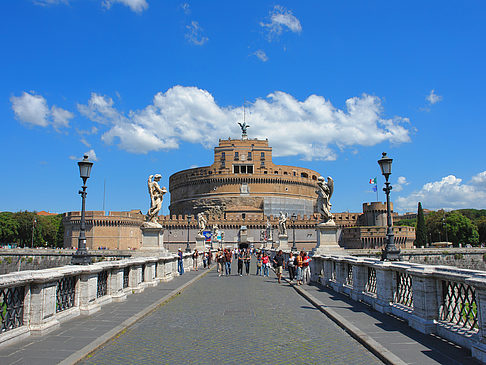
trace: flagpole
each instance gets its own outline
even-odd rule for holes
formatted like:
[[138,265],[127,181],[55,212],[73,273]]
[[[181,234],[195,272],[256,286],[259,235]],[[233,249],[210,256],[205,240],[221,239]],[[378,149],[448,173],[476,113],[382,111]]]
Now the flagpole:
[[379,202],[378,198],[378,194],[377,183],[375,186],[376,190],[377,200],[375,201]]

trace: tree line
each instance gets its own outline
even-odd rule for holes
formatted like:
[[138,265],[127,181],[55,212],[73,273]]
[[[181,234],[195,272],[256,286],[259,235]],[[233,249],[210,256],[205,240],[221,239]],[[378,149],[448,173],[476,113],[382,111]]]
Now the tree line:
[[432,242],[452,242],[455,247],[468,245],[475,246],[486,243],[486,210],[468,209],[463,209],[448,211],[440,210],[431,212],[425,216],[420,201],[418,206],[417,219],[412,219],[400,220],[394,223],[397,225],[414,226],[416,229],[416,246],[426,246]]
[[14,244],[20,247],[63,247],[63,240],[64,232],[61,214],[46,216],[37,215],[37,212],[22,211],[18,212],[0,212],[0,245]]

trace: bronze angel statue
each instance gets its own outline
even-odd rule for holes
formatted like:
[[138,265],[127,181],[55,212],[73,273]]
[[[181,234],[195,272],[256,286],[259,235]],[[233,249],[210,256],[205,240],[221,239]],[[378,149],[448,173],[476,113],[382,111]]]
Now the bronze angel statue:
[[246,135],[247,133],[247,129],[251,126],[245,123],[247,122],[240,123],[238,122],[239,126],[240,125],[242,132],[243,135]]
[[331,197],[333,193],[334,187],[334,183],[332,177],[327,177],[327,183],[324,178],[325,177],[320,176],[317,183],[318,187],[318,190],[316,190],[317,196],[318,194],[317,201],[317,205],[318,213],[322,214],[325,222],[332,221],[333,217],[330,211],[332,205],[330,202]]

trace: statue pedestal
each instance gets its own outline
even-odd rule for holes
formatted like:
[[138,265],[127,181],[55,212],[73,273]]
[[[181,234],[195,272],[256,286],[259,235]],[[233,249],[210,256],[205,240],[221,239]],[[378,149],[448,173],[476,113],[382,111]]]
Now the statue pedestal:
[[155,226],[149,226],[143,225],[139,228],[142,230],[142,246],[139,250],[146,251],[161,251],[166,252],[167,250],[163,245],[163,236],[164,230],[162,226],[159,227]]
[[275,248],[278,250],[289,250],[290,248],[288,242],[288,235],[280,235],[279,233],[279,243],[278,247]]
[[338,243],[338,228],[332,220],[325,223],[321,223],[317,224],[316,228],[317,234],[317,243],[316,247],[312,251],[314,255],[323,254],[338,253],[344,250]]
[[197,234],[195,238],[196,242],[195,250],[196,249],[199,251],[197,252],[202,252],[206,249],[205,244],[205,237],[202,235]]

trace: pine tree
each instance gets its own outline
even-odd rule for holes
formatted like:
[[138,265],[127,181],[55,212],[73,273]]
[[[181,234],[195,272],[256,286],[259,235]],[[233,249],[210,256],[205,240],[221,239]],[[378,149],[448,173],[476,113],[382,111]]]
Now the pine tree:
[[427,236],[425,220],[421,202],[419,202],[418,205],[417,221],[416,228],[416,246],[419,247],[426,247],[427,245]]

